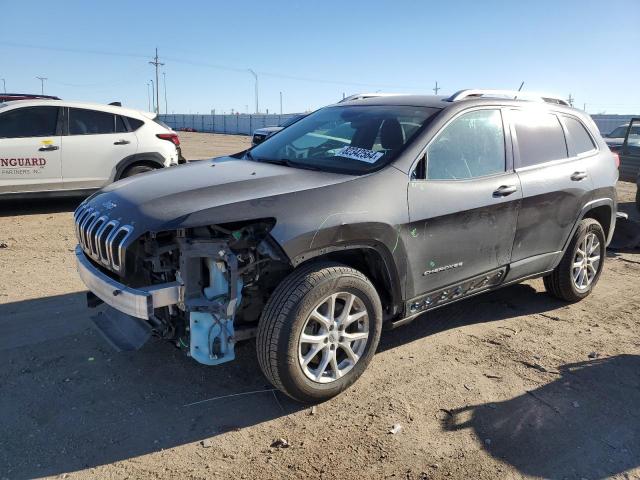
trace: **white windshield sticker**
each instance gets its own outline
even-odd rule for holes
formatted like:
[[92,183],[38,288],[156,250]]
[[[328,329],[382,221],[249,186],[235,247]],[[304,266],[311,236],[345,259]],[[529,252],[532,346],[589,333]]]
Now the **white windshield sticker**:
[[384,152],[377,152],[370,150],[357,147],[346,146],[336,151],[335,155],[368,163],[374,163],[384,155]]

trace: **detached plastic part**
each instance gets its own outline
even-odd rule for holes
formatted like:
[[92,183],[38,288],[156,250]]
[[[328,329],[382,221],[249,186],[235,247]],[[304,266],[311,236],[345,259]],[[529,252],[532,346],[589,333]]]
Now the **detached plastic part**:
[[104,305],[97,315],[91,317],[98,331],[109,344],[118,351],[132,351],[140,349],[147,341],[151,335],[151,327],[148,323],[144,321],[121,312],[109,306]]
[[[203,364],[210,365],[215,365],[235,360],[234,318],[235,312],[230,317],[226,313],[230,311],[234,312],[239,304],[241,299],[242,280],[238,278],[236,286],[236,298],[230,298],[230,291],[228,278],[225,274],[225,266],[223,262],[207,259],[207,266],[209,270],[209,287],[205,288],[203,292],[208,301],[216,300],[219,304],[216,313],[202,312],[190,312],[190,353],[193,359]],[[235,304],[229,308],[231,302]]]
[[216,318],[213,314],[201,312],[191,312],[190,317],[190,353],[193,358],[200,363],[208,365],[215,365],[231,361],[235,359],[235,352],[234,350],[235,342],[233,338],[234,332],[233,319]]

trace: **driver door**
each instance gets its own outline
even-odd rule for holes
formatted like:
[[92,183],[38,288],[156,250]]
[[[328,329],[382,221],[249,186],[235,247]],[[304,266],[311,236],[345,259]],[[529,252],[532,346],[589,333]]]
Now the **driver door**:
[[509,263],[516,229],[518,208],[522,195],[518,176],[513,171],[510,150],[505,148],[508,139],[500,108],[484,108],[462,113],[447,124],[429,144],[423,157],[416,166],[408,187],[408,195],[411,242],[407,248],[411,269],[408,293],[414,297],[460,283],[475,276],[491,272]]
[[0,115],[0,194],[7,193],[36,192],[58,190],[62,188],[61,162],[61,135],[62,121],[59,106],[36,106],[30,107],[16,108],[6,111]]

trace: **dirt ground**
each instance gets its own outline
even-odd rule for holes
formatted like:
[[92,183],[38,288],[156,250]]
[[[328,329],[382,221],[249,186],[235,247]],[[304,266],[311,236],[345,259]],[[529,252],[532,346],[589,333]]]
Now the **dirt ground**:
[[[74,234],[71,214],[78,200],[0,203],[0,286],[0,480],[38,477],[119,479],[134,478],[206,479],[219,478],[391,478],[406,479],[587,478],[640,478],[640,251],[626,248],[609,251],[603,275],[593,294],[579,304],[566,305],[546,295],[538,279],[459,303],[428,314],[404,327],[384,333],[378,353],[361,379],[346,393],[313,409],[296,404],[270,388],[259,369],[252,342],[238,346],[237,361],[213,368],[199,365],[165,342],[152,340],[139,352],[115,353],[93,329],[73,263]],[[201,158],[239,151],[249,143],[246,137],[181,133],[186,157]],[[635,185],[619,183],[620,209],[634,215]],[[286,449],[271,445],[281,437],[290,444]],[[401,431],[389,433],[395,424]]]
[[234,135],[212,134],[188,132],[178,132],[181,140],[181,146],[183,155],[189,160],[204,159],[235,153],[246,149],[251,146],[251,137],[242,135]]

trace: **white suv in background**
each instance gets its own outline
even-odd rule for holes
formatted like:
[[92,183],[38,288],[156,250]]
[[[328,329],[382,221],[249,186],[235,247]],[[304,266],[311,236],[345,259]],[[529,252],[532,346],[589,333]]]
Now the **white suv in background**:
[[102,105],[51,100],[23,100],[0,103],[0,198],[43,193],[53,195],[85,194],[122,178],[152,170],[184,163],[180,152],[179,139],[175,132],[155,118],[157,114],[143,112],[112,105]]

